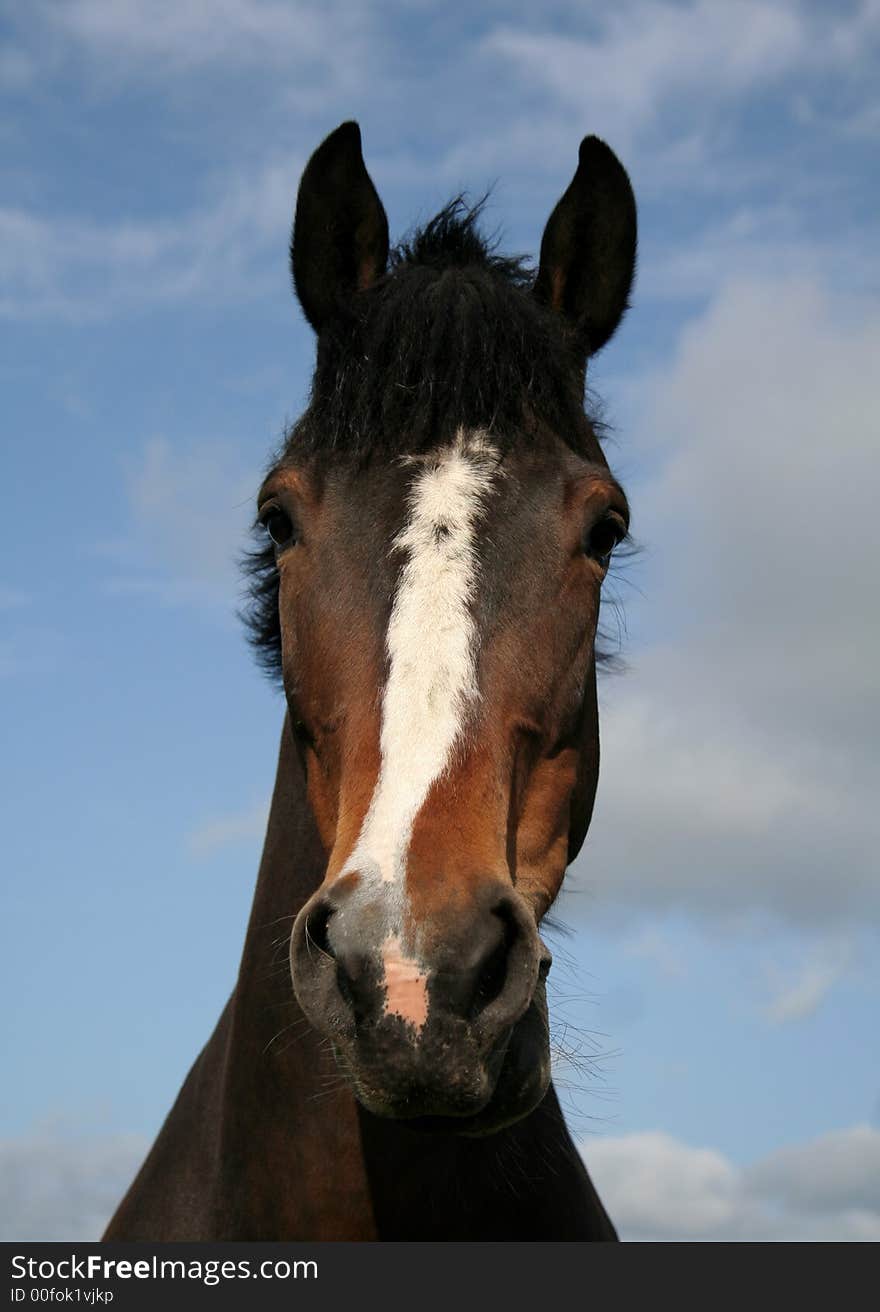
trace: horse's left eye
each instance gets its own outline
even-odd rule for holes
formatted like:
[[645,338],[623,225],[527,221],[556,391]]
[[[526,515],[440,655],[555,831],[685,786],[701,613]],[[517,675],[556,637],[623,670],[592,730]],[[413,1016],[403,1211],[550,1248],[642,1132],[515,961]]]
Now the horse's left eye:
[[626,535],[627,531],[626,525],[620,516],[611,512],[591,527],[585,541],[585,552],[596,560],[603,568],[607,568],[614,549]]
[[281,547],[288,545],[294,537],[293,523],[287,513],[278,506],[269,506],[261,513],[260,520],[268,535],[276,546]]

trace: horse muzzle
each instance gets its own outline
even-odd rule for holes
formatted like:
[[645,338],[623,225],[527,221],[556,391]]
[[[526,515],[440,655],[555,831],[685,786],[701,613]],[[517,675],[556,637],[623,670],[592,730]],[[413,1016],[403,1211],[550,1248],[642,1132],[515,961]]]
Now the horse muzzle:
[[465,906],[442,906],[430,920],[414,927],[384,887],[350,876],[325,886],[303,907],[292,930],[290,958],[294,990],[304,1013],[317,1030],[331,1039],[337,1061],[362,1104],[375,1114],[424,1124],[429,1128],[495,1128],[489,1107],[500,1099],[504,1124],[529,1110],[545,1091],[549,1073],[543,981],[551,961],[539,938],[532,912],[511,886],[494,880],[481,884]]

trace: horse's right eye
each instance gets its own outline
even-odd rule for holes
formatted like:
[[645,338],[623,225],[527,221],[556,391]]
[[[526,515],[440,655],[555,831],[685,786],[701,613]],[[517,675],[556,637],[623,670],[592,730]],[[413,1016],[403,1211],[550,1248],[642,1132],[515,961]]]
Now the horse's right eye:
[[613,510],[591,527],[584,545],[586,553],[596,559],[603,569],[607,569],[614,549],[627,535],[627,526],[625,520]]
[[294,528],[291,518],[284,510],[277,506],[269,506],[261,512],[260,521],[275,546],[282,547],[289,545],[294,540]]

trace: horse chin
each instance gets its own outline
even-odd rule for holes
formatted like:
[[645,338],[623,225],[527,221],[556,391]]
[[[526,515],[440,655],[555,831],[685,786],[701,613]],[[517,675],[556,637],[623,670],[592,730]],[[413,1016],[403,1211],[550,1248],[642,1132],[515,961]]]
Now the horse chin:
[[385,1120],[397,1121],[404,1129],[425,1133],[480,1137],[490,1136],[522,1120],[540,1105],[550,1084],[550,1054],[545,986],[542,980],[526,1012],[492,1049],[481,1073],[485,1094],[473,1097],[471,1107],[461,1107],[452,1112],[413,1113],[409,1098],[384,1095],[372,1083],[368,1088],[350,1066],[353,1089],[358,1100],[367,1111]]
[[491,1136],[521,1121],[537,1108],[543,1100],[550,1083],[550,1057],[543,984],[541,1002],[536,998],[510,1033],[493,1093],[484,1107],[476,1114],[466,1117],[428,1117],[409,1123],[413,1128],[434,1133],[450,1133],[473,1138]]

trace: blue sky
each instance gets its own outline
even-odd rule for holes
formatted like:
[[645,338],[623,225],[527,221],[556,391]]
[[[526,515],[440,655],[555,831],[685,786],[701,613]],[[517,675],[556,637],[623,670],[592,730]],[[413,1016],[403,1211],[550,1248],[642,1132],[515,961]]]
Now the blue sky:
[[878,796],[877,439],[880,278],[877,249],[880,5],[773,0],[455,5],[229,0],[38,0],[1,7],[0,378],[4,400],[0,612],[4,865],[0,1234],[10,1238],[86,1237],[97,1232],[170,1104],[234,981],[272,781],[283,705],[254,668],[234,615],[240,586],[235,567],[265,460],[308,390],[314,343],[289,290],[285,245],[300,171],[313,147],[344,118],[360,120],[368,164],[398,236],[460,189],[494,188],[487,216],[509,250],[536,253],[545,219],[574,170],[581,135],[603,135],[629,168],[640,204],[640,266],[632,311],[590,377],[615,428],[608,455],[629,493],[642,554],[614,583],[625,613],[627,670],[601,686],[603,766],[595,823],[558,908],[571,933],[556,943],[556,1020],[572,1126],[623,1233],[634,1238],[880,1238],[880,1134]]

